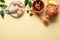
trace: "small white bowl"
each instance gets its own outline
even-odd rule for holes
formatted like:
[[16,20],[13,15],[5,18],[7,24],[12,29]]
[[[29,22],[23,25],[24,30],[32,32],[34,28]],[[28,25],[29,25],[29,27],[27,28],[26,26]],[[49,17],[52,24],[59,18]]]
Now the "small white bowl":
[[[11,16],[15,17],[16,18],[17,18],[23,15],[24,14],[24,6],[22,2],[20,1],[13,1],[12,3],[11,1],[11,5],[10,3],[8,10],[9,9]],[[15,5],[14,6],[13,2],[20,2],[22,4],[22,8],[21,6],[17,6],[19,7],[17,11],[10,12],[14,9]],[[20,7],[22,11],[23,12],[19,14],[17,12],[19,9]],[[17,5],[17,4],[16,3],[16,5]],[[19,5],[20,5],[20,4],[19,3]],[[22,9],[23,9],[23,10],[22,10]]]

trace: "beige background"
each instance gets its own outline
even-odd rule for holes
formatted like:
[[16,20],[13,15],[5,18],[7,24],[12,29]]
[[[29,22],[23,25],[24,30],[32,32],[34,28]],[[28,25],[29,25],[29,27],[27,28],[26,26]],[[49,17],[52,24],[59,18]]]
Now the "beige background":
[[[5,14],[5,18],[3,20],[0,15],[0,40],[60,40],[60,12],[58,11],[59,13],[58,17],[55,22],[51,23],[47,28],[36,15],[33,15],[31,18],[29,15],[29,13],[28,15],[25,11],[25,13],[22,17],[18,19],[14,18],[9,15]],[[7,5],[9,5],[11,1],[14,1],[12,0],[5,0]],[[53,0],[57,2],[57,3],[60,2],[59,0],[57,1],[58,0]],[[20,0],[23,2],[25,0]],[[45,3],[47,0],[44,0]],[[60,9],[58,9],[59,11]]]

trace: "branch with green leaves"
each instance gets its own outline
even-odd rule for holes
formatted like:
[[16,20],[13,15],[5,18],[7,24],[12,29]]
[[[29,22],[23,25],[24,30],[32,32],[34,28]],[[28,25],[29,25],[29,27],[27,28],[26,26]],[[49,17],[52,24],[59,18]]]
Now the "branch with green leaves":
[[[4,10],[2,10],[8,8],[6,7],[8,6],[4,4],[0,4],[0,8],[2,8],[2,9],[1,11],[0,9],[0,14],[3,19],[4,17],[5,13],[4,15]],[[5,0],[0,0],[0,2],[5,3]]]
[[32,2],[29,0],[25,0],[25,6],[29,5],[30,9],[32,5]]

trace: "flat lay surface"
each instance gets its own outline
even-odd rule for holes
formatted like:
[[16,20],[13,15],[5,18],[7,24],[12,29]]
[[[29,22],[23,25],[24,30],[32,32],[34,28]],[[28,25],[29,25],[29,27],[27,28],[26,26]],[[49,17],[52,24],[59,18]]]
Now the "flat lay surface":
[[[39,18],[40,17],[38,17],[34,14],[35,15],[31,16],[28,14],[26,13],[28,12],[24,12],[24,15],[22,17],[18,18],[14,18],[11,16],[7,14],[6,13],[4,18],[3,20],[0,15],[0,19],[0,40],[60,40],[60,8],[58,8],[58,15],[57,19],[56,19],[47,26],[45,26]],[[5,4],[9,6],[9,4],[14,0],[5,0]],[[43,0],[46,6],[48,0]],[[56,1],[58,4],[60,4],[59,1],[60,3],[60,0],[57,1],[58,0],[53,0]],[[23,2],[24,5],[24,0],[20,0],[22,2]],[[42,13],[45,14],[45,11]],[[27,6],[27,8],[28,8],[28,7]],[[45,9],[44,8],[44,10],[45,10]]]

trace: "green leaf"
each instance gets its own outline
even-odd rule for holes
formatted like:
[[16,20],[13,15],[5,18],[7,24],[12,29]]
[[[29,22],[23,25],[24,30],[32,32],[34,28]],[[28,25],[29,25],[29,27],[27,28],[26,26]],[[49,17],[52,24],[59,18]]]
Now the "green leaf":
[[0,2],[6,3],[5,2],[5,0],[0,0]]
[[1,9],[0,13],[2,17],[3,19],[4,17],[4,11],[2,10]]
[[27,6],[27,5],[29,1],[30,0],[25,0],[25,6]]
[[6,15],[7,14],[10,14],[10,11],[9,10],[5,10]]
[[4,8],[3,9],[7,8],[7,5],[1,4],[0,3],[0,7]]
[[29,0],[29,6],[31,9],[32,4],[31,0],[30,2]]

